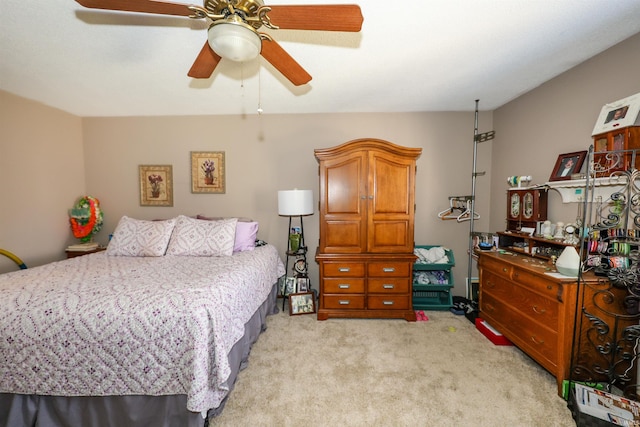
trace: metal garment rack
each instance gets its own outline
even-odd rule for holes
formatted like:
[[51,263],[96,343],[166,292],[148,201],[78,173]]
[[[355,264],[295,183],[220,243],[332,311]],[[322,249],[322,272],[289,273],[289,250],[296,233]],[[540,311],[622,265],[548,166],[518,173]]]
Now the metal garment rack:
[[478,144],[486,141],[491,140],[495,137],[495,130],[480,134],[478,132],[478,117],[479,113],[478,109],[479,101],[477,98],[475,102],[474,129],[473,148],[472,184],[470,200],[470,210],[473,214],[469,217],[470,230],[469,232],[468,263],[467,288],[467,299],[472,300],[473,294],[471,290],[472,284],[472,280],[474,243],[473,239],[474,235],[475,211],[476,179],[479,176],[484,176],[486,172],[477,172],[477,148]]

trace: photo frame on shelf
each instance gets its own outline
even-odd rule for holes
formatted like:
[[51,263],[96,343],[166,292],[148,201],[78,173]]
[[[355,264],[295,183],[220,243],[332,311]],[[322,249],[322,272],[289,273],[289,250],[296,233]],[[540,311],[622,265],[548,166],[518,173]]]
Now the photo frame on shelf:
[[579,151],[577,152],[567,153],[559,155],[549,180],[554,181],[571,180],[574,173],[579,173],[586,157],[587,151]]
[[311,314],[316,312],[316,306],[313,292],[304,292],[302,293],[297,293],[289,295],[289,314],[294,315]]
[[203,151],[191,151],[191,158],[192,193],[214,193],[223,194],[226,192],[225,171],[225,152],[221,151],[201,152]]
[[173,206],[173,190],[172,165],[139,165],[139,174],[140,206]]
[[602,108],[592,132],[592,136],[604,133],[620,128],[637,125],[640,125],[640,93],[638,93],[611,103],[605,104]]

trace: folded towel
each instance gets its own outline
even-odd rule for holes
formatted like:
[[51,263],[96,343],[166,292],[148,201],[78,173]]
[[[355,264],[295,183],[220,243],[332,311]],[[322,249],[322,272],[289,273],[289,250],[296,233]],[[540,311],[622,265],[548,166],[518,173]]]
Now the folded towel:
[[443,247],[437,246],[428,249],[426,248],[414,248],[414,253],[418,258],[417,263],[429,264],[442,263],[447,263],[450,261],[446,255],[446,251]]

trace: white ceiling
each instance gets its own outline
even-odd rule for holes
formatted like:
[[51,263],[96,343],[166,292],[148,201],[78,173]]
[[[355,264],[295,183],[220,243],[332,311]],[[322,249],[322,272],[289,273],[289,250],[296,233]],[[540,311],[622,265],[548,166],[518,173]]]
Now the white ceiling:
[[286,113],[446,111],[471,111],[479,98],[482,111],[494,109],[640,31],[640,0],[436,0],[397,1],[381,0],[265,0],[266,4],[302,4],[359,3],[365,20],[361,33],[340,33],[284,30],[268,31],[314,78],[307,86],[295,87],[262,58],[243,65],[223,60],[209,80],[195,80],[186,75],[206,39],[206,21],[187,18],[90,10],[71,0],[26,1],[22,0],[0,0],[0,89],[65,110],[79,116],[120,116],[226,114],[256,114],[259,105],[265,114]]

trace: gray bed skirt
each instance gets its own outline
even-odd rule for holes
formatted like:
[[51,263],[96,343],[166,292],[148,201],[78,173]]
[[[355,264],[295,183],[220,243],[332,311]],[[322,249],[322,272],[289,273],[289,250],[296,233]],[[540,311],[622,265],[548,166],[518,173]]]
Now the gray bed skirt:
[[[0,393],[0,427],[76,427],[80,426],[103,427],[151,426],[158,427],[202,427],[208,421],[221,413],[229,394],[219,407],[209,410],[206,420],[199,414],[186,410],[186,395],[153,396],[108,396],[80,397],[25,395]],[[266,320],[267,316],[278,312],[277,303],[277,283],[273,288],[269,297],[245,325],[245,334],[234,346],[229,355],[232,370],[228,382],[231,394],[239,372],[247,366],[251,347],[266,328]]]

